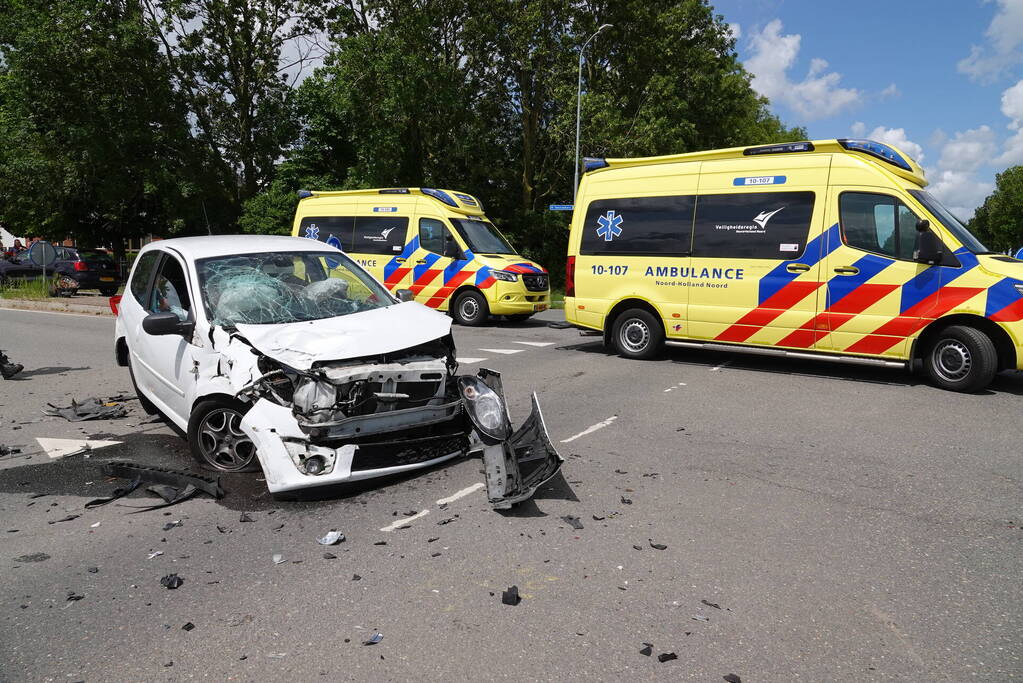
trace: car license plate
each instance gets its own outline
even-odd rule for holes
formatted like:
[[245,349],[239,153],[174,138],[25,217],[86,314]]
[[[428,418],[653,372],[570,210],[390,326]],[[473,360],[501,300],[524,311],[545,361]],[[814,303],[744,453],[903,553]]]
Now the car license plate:
[[112,282],[116,279],[112,277],[100,277],[99,280],[103,282]]
[[534,304],[533,307],[533,311],[536,312],[543,311],[547,309],[547,305],[545,304]]

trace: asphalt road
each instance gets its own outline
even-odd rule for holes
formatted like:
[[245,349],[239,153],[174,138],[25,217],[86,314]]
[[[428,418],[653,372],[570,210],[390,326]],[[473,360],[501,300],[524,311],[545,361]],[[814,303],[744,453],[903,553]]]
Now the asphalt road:
[[[557,311],[527,322],[455,331],[464,369],[489,366],[502,372],[515,423],[526,417],[530,391],[538,392],[551,436],[567,460],[562,474],[529,503],[502,515],[486,505],[478,460],[461,460],[381,486],[343,491],[321,501],[281,502],[271,499],[256,475],[226,477],[224,500],[194,499],[163,511],[137,512],[125,506],[157,501],[141,493],[104,507],[84,511],[83,504],[125,483],[99,475],[98,464],[115,458],[185,469],[190,463],[183,439],[164,424],[145,424],[136,401],[128,418],[74,424],[41,415],[46,403],[131,392],[128,374],[112,361],[112,319],[0,310],[0,346],[28,368],[19,380],[0,382],[0,443],[23,445],[27,456],[0,457],[0,680],[451,680],[656,679],[718,681],[731,672],[749,681],[1023,680],[1023,562],[1021,373],[1006,373],[983,395],[943,393],[899,371],[673,350],[654,362],[627,361],[607,354],[597,339],[546,327]],[[123,442],[84,456],[50,460],[34,439],[84,436]],[[315,539],[334,527],[348,536],[327,558]],[[502,605],[500,592],[515,584],[524,599],[516,606]],[[185,580],[177,591],[161,587],[160,578],[173,571]],[[582,520],[578,531],[561,519],[567,514]],[[362,645],[377,630],[384,636],[377,645]]]

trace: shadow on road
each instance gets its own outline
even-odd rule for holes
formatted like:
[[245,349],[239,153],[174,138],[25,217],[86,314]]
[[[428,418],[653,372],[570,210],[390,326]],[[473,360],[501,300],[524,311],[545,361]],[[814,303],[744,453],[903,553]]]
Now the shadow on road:
[[36,368],[24,370],[12,379],[14,380],[21,380],[39,376],[59,374],[93,369],[87,366],[78,367],[58,366],[48,366],[46,367]]

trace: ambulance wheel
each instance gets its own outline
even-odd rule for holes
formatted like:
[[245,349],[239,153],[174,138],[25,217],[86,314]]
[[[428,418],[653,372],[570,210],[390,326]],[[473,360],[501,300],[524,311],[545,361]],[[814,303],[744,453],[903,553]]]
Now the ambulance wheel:
[[458,324],[466,326],[479,326],[484,324],[489,316],[489,308],[485,297],[477,291],[465,291],[456,300],[451,313]]
[[194,459],[205,469],[223,472],[253,472],[261,470],[254,443],[240,428],[240,424],[249,407],[238,400],[214,397],[200,402],[192,412],[188,426],[188,442]]
[[961,326],[951,326],[938,333],[937,337],[929,347],[923,360],[925,369],[933,384],[947,390],[962,392],[976,392],[988,386],[998,370],[998,357],[996,349],[990,338],[982,332],[971,327]]
[[663,345],[664,335],[661,325],[655,317],[647,311],[642,309],[628,309],[615,319],[612,335],[612,342],[619,355],[626,358],[637,359],[648,359],[657,355]]

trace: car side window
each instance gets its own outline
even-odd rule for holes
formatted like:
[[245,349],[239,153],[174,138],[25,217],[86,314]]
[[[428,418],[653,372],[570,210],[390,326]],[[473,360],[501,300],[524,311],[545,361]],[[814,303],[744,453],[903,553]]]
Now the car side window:
[[181,321],[188,321],[191,307],[187,283],[182,266],[175,257],[167,256],[164,260],[157,275],[147,308],[148,313],[174,312]]
[[419,227],[420,247],[436,254],[444,255],[445,251],[445,239],[449,240],[453,240],[445,224],[440,220],[429,218],[420,218]]
[[848,246],[899,259],[912,260],[917,237],[916,228],[918,218],[904,203],[893,197],[881,194],[853,192],[841,194],[839,203],[841,228],[844,242]]
[[139,256],[130,284],[130,291],[134,297],[141,306],[146,307],[146,289],[154,266],[159,256],[160,252],[156,251],[150,251],[140,256]]
[[816,193],[808,191],[786,191],[782,192],[748,192],[699,196],[697,200],[693,257],[789,260],[800,258],[806,246],[810,230]]

